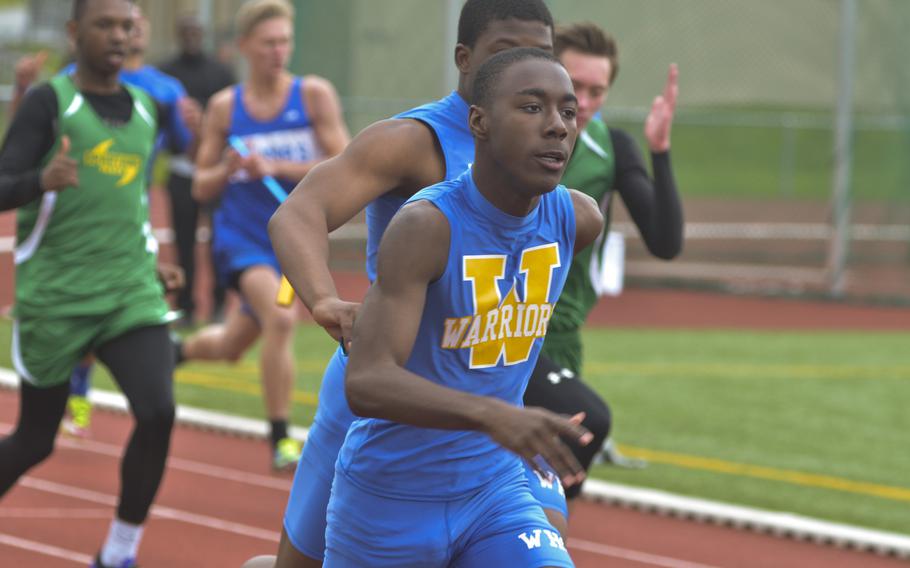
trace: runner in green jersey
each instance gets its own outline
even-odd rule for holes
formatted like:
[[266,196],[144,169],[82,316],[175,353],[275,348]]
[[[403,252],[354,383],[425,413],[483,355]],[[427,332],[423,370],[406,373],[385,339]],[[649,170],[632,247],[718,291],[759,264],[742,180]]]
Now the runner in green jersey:
[[[87,344],[99,344],[139,325],[165,323],[169,309],[156,276],[157,244],[150,231],[145,172],[157,131],[156,107],[146,93],[130,86],[125,87],[134,104],[129,121],[115,127],[103,120],[75,85],[76,78],[62,74],[49,81],[58,104],[58,138],[41,163],[45,166],[59,156],[65,156],[75,164],[77,183],[72,191],[47,191],[38,199],[18,208],[16,261],[17,269],[15,315],[19,341],[14,360],[21,376],[38,387],[50,387],[66,379]],[[61,329],[71,322],[73,330]],[[48,321],[56,322],[50,331]]]
[[15,115],[0,152],[0,210],[18,208],[16,303],[14,313],[13,360],[21,381],[19,422],[14,433],[0,442],[0,495],[5,494],[21,475],[50,455],[67,400],[71,368],[91,351],[107,366],[128,400],[137,424],[124,454],[121,472],[121,495],[116,517],[95,566],[133,567],[144,521],[159,486],[167,454],[174,415],[172,384],[174,354],[166,326],[168,310],[156,272],[156,245],[150,230],[146,190],[147,168],[163,112],[144,92],[121,84],[118,78],[133,27],[132,4],[129,0],[75,0],[68,30],[76,52],[76,73],[56,78],[29,91]]
[[[683,222],[682,209],[670,166],[670,134],[677,90],[676,66],[671,66],[664,93],[655,99],[645,125],[645,135],[651,152],[654,180],[650,177],[632,137],[623,131],[610,128],[597,116],[618,70],[616,43],[594,24],[576,24],[557,28],[553,48],[572,78],[579,105],[577,119],[579,134],[574,151],[561,183],[584,192],[599,201],[607,214],[604,232],[594,244],[575,256],[563,291],[550,321],[542,353],[529,382],[524,399],[526,406],[540,406],[565,414],[587,413],[583,425],[596,436],[589,446],[572,448],[581,464],[587,469],[608,438],[611,421],[609,408],[597,393],[581,381],[582,351],[580,329],[599,296],[592,274],[591,263],[603,254],[602,244],[608,231],[614,192],[618,192],[651,253],[669,261],[681,251]],[[565,490],[568,499],[578,496],[580,487],[576,485]]]

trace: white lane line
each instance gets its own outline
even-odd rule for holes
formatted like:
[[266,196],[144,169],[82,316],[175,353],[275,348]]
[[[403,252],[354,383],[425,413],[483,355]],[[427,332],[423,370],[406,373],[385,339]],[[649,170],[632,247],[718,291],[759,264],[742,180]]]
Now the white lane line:
[[108,506],[116,506],[118,500],[115,496],[101,493],[90,490],[69,485],[61,484],[28,476],[19,479],[18,485],[45,492]]
[[682,560],[603,544],[574,538],[570,538],[566,544],[570,548],[614,558],[627,560],[664,568],[718,568],[714,566]]
[[111,516],[111,511],[107,509],[53,508],[28,508],[0,507],[0,519],[40,519],[44,520],[57,519],[109,519]]
[[[219,466],[211,465],[206,463],[170,456],[167,463],[167,468],[210,477],[222,480],[232,481],[265,488],[289,492],[292,485],[291,481]],[[124,449],[116,445],[90,440],[78,440],[59,436],[55,446],[69,450],[90,452],[120,459]],[[7,424],[0,424],[0,434],[12,430],[12,426]]]
[[280,532],[272,531],[212,517],[160,506],[153,506],[152,515],[159,517],[196,525],[244,536],[258,539],[277,544],[280,539]]
[[170,457],[168,461],[168,467],[174,469],[224,480],[233,481],[250,485],[277,490],[289,493],[293,483],[289,480],[273,478],[266,476],[208,464],[187,459]]
[[[224,520],[219,518],[203,515],[159,505],[154,505],[151,511],[152,516],[174,520],[194,525],[267,541],[274,543],[279,542],[280,536],[278,532]],[[36,490],[105,505],[114,506],[118,500],[115,496],[65,484],[58,483],[27,476],[20,479],[19,485]]]
[[94,558],[88,555],[73,551],[37,542],[24,539],[10,535],[0,533],[0,545],[4,545],[48,556],[70,561],[76,564],[86,566],[93,562]]

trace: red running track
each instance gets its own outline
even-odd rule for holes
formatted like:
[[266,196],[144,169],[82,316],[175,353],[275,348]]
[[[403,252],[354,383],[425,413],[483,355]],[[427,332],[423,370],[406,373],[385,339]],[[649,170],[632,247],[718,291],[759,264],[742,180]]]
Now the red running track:
[[[176,568],[239,567],[247,557],[274,551],[291,477],[270,473],[265,442],[183,427],[177,427],[165,481],[145,533],[139,559],[143,568]],[[84,441],[60,438],[52,458],[28,473],[0,503],[0,566],[23,568],[63,568],[87,565],[105,536],[118,491],[117,465],[131,423],[126,416],[99,411],[93,424],[93,439]],[[574,510],[569,548],[579,568],[609,567],[624,568],[788,567],[869,568],[908,566],[904,562],[894,559],[632,511],[583,501]],[[17,417],[17,393],[0,390],[0,430],[8,432]]]

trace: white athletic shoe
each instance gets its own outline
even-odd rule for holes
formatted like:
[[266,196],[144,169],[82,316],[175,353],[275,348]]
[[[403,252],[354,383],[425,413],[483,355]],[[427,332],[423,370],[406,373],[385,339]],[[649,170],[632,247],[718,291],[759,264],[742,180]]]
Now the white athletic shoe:
[[642,469],[648,466],[648,462],[644,459],[628,457],[622,454],[613,442],[612,438],[607,439],[600,451],[595,457],[594,464],[598,464],[602,463],[616,467],[627,469]]

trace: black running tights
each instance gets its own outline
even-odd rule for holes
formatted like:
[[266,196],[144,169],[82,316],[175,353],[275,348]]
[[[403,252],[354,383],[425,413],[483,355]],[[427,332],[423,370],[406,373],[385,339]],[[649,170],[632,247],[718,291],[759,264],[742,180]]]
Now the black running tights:
[[[167,329],[164,325],[132,330],[100,346],[94,353],[108,368],[129,402],[136,423],[121,463],[121,491],[118,518],[129,523],[142,524],[146,518],[163,476],[175,413],[172,388],[173,352]],[[6,493],[25,472],[45,459],[51,454],[69,393],[69,383],[47,388],[37,388],[22,380],[21,384],[19,420],[15,431],[0,442],[0,496]]]
[[[562,415],[571,416],[583,411],[587,415],[582,423],[593,435],[593,441],[586,446],[569,443],[569,447],[582,467],[588,471],[594,458],[608,436],[611,428],[611,412],[606,402],[579,377],[558,365],[541,353],[529,381],[524,397],[525,406],[539,406]],[[567,499],[572,499],[580,495],[581,485],[575,485],[565,489]]]

